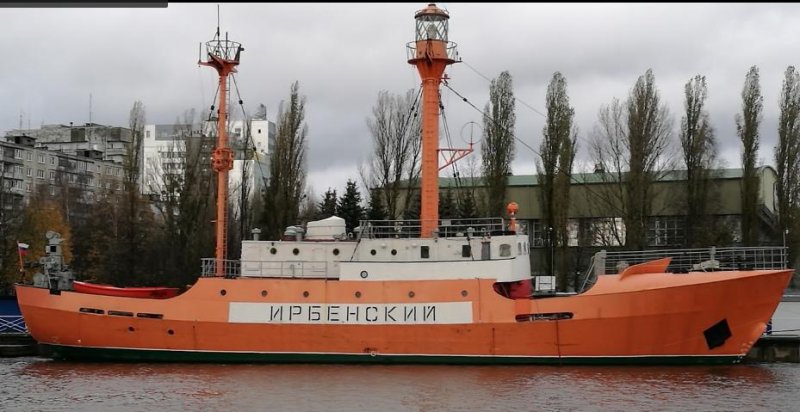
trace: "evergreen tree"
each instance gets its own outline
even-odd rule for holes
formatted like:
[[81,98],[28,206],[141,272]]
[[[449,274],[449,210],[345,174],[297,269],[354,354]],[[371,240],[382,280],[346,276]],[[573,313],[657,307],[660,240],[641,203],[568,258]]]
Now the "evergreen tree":
[[319,218],[327,218],[337,214],[337,202],[338,202],[336,190],[329,188],[328,189],[323,196],[322,201],[318,204],[319,214]]
[[411,198],[410,203],[408,208],[404,210],[402,215],[403,219],[408,220],[416,220],[420,219],[421,201],[420,193],[419,189],[416,189],[408,193]]
[[364,215],[364,210],[361,204],[361,195],[355,182],[351,180],[348,180],[346,186],[345,193],[340,199],[337,208],[337,212],[338,216],[344,218],[346,223],[347,232],[352,232],[354,228],[358,227]]
[[452,190],[443,190],[443,194],[440,193],[439,214],[440,219],[449,219],[457,217],[458,212],[455,203]]
[[463,219],[467,219],[476,218],[478,213],[477,208],[475,196],[473,190],[465,190],[460,193],[460,200],[457,213],[459,218]]
[[372,189],[368,207],[366,212],[367,216],[366,215],[367,220],[384,220],[387,218],[385,209],[382,202],[381,193],[379,190],[373,190]]

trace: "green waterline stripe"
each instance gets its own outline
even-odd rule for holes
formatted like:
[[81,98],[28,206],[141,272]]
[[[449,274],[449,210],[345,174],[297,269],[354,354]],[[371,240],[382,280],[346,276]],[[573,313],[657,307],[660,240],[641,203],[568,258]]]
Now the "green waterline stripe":
[[192,351],[115,348],[82,347],[43,344],[44,351],[51,351],[54,359],[75,360],[106,361],[161,362],[241,363],[359,363],[410,364],[532,364],[649,365],[726,364],[739,363],[743,357],[734,355],[677,355],[655,356],[642,355],[630,356],[586,356],[564,357],[536,356],[450,355],[390,354],[316,353],[285,353]]

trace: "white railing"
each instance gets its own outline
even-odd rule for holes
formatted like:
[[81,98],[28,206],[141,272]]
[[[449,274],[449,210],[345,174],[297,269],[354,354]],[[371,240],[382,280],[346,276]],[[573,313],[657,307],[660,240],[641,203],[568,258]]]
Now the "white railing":
[[[224,268],[223,272],[225,277],[274,277],[297,278],[338,278],[338,273],[328,273],[328,261],[253,261],[223,260]],[[216,276],[216,259],[212,258],[204,258],[202,261],[202,277],[211,277]]]
[[7,333],[28,333],[28,331],[23,318],[21,315],[0,315],[0,334]]
[[[446,41],[446,54],[447,58],[456,62],[460,62],[461,60],[458,53],[457,47],[457,43],[450,41]],[[413,60],[421,57],[417,53],[416,41],[407,43],[407,60]],[[441,40],[432,40],[435,41],[444,42]]]
[[672,259],[667,271],[675,273],[684,273],[692,271],[746,270],[751,269],[779,269],[787,267],[786,258],[787,249],[783,247],[733,247],[721,248],[711,247],[709,248],[652,250],[636,251],[624,251],[606,252],[605,258],[604,273],[609,274],[619,273],[627,266],[667,257]]
[[[501,218],[480,218],[476,219],[439,219],[437,236],[444,238],[455,237],[475,237],[486,236],[505,232],[505,221]],[[421,220],[361,220],[360,225],[360,238],[418,238],[421,234]]]
[[723,248],[709,247],[711,248],[631,251],[608,252],[604,250],[596,253],[592,256],[588,270],[581,274],[577,293],[581,293],[593,285],[599,275],[620,273],[628,266],[663,258],[670,257],[671,261],[666,271],[671,273],[708,272],[726,270],[779,269],[787,268],[787,247],[733,247]]

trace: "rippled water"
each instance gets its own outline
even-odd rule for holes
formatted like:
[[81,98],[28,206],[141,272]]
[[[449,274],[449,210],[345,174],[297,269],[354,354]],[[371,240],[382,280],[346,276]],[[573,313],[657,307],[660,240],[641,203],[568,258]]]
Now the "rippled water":
[[468,410],[472,411],[541,410],[672,410],[679,411],[712,410],[800,410],[800,364],[771,364],[697,367],[450,366],[304,365],[134,364],[60,362],[32,357],[0,359],[0,411],[52,411],[69,410],[150,411],[154,410],[189,411],[255,410],[430,411]]

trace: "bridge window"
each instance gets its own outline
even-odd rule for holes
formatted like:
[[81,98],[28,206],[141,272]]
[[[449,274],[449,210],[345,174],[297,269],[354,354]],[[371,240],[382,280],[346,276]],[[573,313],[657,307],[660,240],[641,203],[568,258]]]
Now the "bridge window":
[[462,257],[468,258],[471,257],[471,245],[462,245]]
[[502,257],[507,257],[511,256],[511,245],[509,244],[501,244],[500,247],[499,251],[499,255]]
[[421,258],[425,258],[425,259],[429,258],[429,246],[421,246],[420,250],[421,254]]

